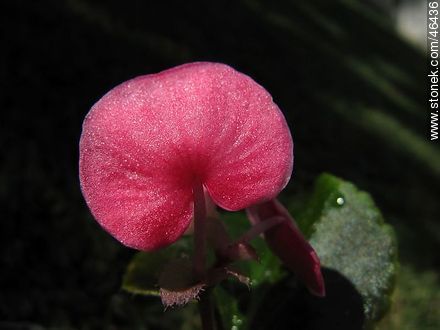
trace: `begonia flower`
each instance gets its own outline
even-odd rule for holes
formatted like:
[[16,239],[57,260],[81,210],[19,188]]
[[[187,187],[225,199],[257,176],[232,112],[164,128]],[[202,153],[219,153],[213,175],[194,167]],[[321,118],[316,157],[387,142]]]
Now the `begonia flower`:
[[155,74],[141,76],[125,82],[111,90],[96,103],[85,118],[80,143],[80,178],[82,191],[88,205],[97,221],[112,235],[123,244],[136,249],[150,251],[169,245],[181,237],[189,225],[195,212],[205,207],[202,201],[205,188],[215,204],[227,210],[238,210],[275,198],[288,182],[291,174],[293,162],[293,144],[288,126],[282,113],[268,92],[249,77],[223,64],[202,62],[183,65]]

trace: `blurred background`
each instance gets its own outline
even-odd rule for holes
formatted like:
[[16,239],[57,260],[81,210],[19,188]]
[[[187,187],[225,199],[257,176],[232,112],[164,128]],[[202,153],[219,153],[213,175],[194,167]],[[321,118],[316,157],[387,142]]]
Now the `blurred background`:
[[[324,0],[302,1],[285,0],[183,1],[48,0],[43,1],[4,0],[0,4],[1,43],[0,60],[1,157],[0,168],[0,329],[169,329],[161,319],[163,310],[157,300],[128,295],[120,290],[121,277],[133,251],[123,247],[101,229],[92,218],[81,195],[78,179],[78,145],[82,121],[91,106],[107,91],[121,82],[138,75],[157,72],[182,63],[201,60],[224,62],[251,76],[269,91],[288,119],[295,142],[295,164],[293,178],[284,194],[286,198],[293,198],[310,188],[315,177],[325,170],[352,182],[371,193],[387,220],[397,231],[401,266],[392,308],[380,325],[380,329],[440,329],[440,290],[438,273],[440,261],[440,152],[437,144],[429,142],[426,71],[426,1],[396,1]],[[157,309],[156,315],[145,313],[146,305]],[[174,311],[165,315],[172,320]]]

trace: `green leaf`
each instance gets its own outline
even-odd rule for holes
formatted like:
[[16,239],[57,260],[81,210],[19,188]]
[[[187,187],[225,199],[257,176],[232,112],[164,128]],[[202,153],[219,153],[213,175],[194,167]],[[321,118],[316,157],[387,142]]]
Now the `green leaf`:
[[358,190],[354,185],[328,174],[322,174],[316,181],[314,192],[305,210],[300,214],[299,221],[310,237],[310,241],[320,258],[322,265],[337,271],[350,280],[363,298],[364,312],[367,324],[382,317],[390,303],[390,296],[393,289],[397,265],[397,243],[392,228],[384,223],[382,216],[369,194]]
[[189,237],[184,237],[172,245],[162,250],[149,253],[150,252],[138,252],[133,258],[128,266],[122,282],[122,287],[125,291],[136,294],[160,296],[158,283],[159,275],[168,262],[173,259],[191,255],[191,245]]
[[[359,297],[358,309],[361,313],[363,303],[366,327],[382,316],[388,307],[395,276],[397,248],[392,229],[384,223],[381,214],[368,194],[360,191],[352,184],[325,173],[318,178],[313,193],[302,209],[296,215],[296,219],[320,257],[323,266],[337,271],[339,275],[326,271],[324,275],[329,280],[328,287],[330,294],[333,288],[334,294],[321,303],[296,284],[286,286],[291,278],[276,257],[271,253],[263,239],[257,238],[251,242],[260,257],[260,262],[244,261],[235,264],[252,280],[250,290],[234,281],[225,281],[213,290],[218,310],[227,329],[247,329],[261,318],[261,309],[279,305],[272,298],[284,296],[298,303],[298,314],[287,305],[284,317],[287,321],[289,314],[300,320],[303,311],[316,313],[316,318],[324,312],[319,306],[329,308],[337,302],[334,298],[335,293],[343,301],[347,298],[336,284],[344,284],[337,276],[343,276],[345,282],[354,284],[353,290]],[[151,295],[159,295],[157,282],[160,272],[170,260],[192,255],[190,238],[184,238],[166,249],[152,253],[138,253],[131,262],[124,278],[123,289],[133,293]],[[225,212],[221,216],[233,239],[240,237],[250,226],[246,216],[240,212],[231,213]],[[278,296],[271,291],[274,285],[282,290]],[[325,323],[328,317],[321,317],[321,321]],[[332,319],[344,316],[337,313]],[[333,284],[331,278],[338,280]],[[338,313],[344,312],[342,307]]]

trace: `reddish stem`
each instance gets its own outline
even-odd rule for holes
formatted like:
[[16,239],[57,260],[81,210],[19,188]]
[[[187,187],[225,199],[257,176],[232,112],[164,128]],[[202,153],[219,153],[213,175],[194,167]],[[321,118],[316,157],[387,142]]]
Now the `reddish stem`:
[[199,308],[203,330],[214,330],[215,328],[214,317],[214,310],[211,299],[210,288],[209,288],[204,292],[202,292],[200,297],[199,304]]
[[286,219],[280,216],[276,216],[269,218],[264,221],[259,222],[255,224],[244,234],[235,242],[237,243],[247,243],[259,235],[279,224],[285,221]]
[[[206,271],[205,267],[206,261],[206,251],[208,231],[206,204],[203,187],[200,181],[195,182],[193,187],[194,205],[194,249],[193,271],[197,280],[203,280],[206,275]],[[207,288],[206,291],[201,293],[199,304],[199,307],[203,330],[214,330],[213,306],[211,301],[210,288]]]
[[206,204],[204,195],[203,186],[198,180],[193,186],[194,206],[194,248],[195,246],[193,265],[194,274],[198,280],[203,278],[205,274],[206,250],[207,230]]

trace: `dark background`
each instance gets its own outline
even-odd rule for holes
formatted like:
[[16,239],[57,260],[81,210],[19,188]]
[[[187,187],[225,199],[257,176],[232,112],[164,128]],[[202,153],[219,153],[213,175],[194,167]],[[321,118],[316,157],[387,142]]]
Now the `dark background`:
[[[291,1],[247,0],[206,2],[186,1],[177,2],[68,0],[40,1],[5,0],[0,3],[1,32],[0,67],[1,151],[0,174],[1,221],[0,228],[0,328],[40,328],[165,328],[160,304],[154,299],[133,297],[120,290],[121,275],[133,251],[123,247],[100,228],[91,217],[81,195],[78,179],[78,143],[83,118],[95,101],[115,85],[138,75],[157,72],[182,63],[201,60],[224,62],[251,76],[270,92],[288,119],[295,142],[295,164],[293,178],[284,194],[288,199],[310,188],[315,176],[324,171],[331,172],[370,192],[398,235],[401,266],[393,308],[382,324],[382,329],[434,329],[440,325],[440,298],[438,278],[440,229],[439,223],[440,155],[437,143],[429,142],[426,97],[426,56],[424,51],[411,45],[395,32],[392,13],[363,1]],[[158,312],[146,315],[145,308],[153,304]]]

